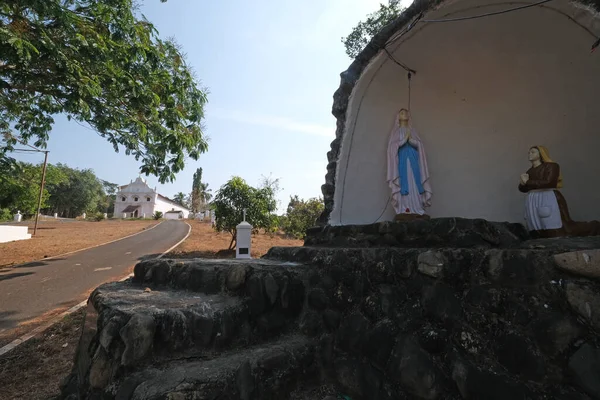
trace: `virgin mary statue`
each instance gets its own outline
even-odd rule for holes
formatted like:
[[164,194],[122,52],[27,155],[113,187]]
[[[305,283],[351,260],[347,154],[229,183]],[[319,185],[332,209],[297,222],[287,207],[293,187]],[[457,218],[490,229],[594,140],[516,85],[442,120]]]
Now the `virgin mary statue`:
[[396,219],[426,217],[425,208],[431,205],[432,192],[429,180],[429,174],[424,146],[416,130],[411,126],[409,112],[405,109],[401,109],[396,116],[389,140],[387,159],[387,181],[391,190],[392,198],[392,204],[397,214]]

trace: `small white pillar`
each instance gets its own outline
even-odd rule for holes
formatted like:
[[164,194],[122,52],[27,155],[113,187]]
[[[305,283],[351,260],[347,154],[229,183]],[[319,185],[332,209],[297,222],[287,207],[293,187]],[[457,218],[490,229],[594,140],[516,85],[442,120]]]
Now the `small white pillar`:
[[214,226],[216,223],[216,216],[214,212],[211,215],[211,224]]
[[85,211],[82,215],[82,218],[85,219],[86,219],[86,215]]
[[236,258],[249,259],[251,258],[251,238],[252,226],[246,220],[246,211],[244,208],[243,213],[243,221],[236,226],[237,231],[236,244]]
[[58,213],[54,213],[54,218],[57,219],[58,219]]
[[127,218],[127,214],[125,213],[123,213],[122,218],[125,219]]
[[146,214],[144,212],[142,215],[142,219],[145,219],[146,218]]
[[19,222],[21,222],[22,218],[22,213],[21,215],[20,210],[18,210],[17,214],[14,215],[14,221]]
[[103,216],[104,219],[107,219],[108,214],[106,213],[104,213]]

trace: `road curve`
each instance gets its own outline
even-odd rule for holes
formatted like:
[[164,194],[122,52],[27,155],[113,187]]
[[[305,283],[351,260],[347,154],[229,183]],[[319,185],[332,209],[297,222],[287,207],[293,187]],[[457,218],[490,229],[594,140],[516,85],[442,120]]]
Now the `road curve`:
[[139,259],[150,256],[157,256],[166,251],[184,238],[190,229],[183,221],[165,221],[154,228],[131,237],[57,258],[27,263],[0,273],[0,333],[12,329],[22,323],[42,315],[57,308],[70,307],[84,300],[88,292],[104,282],[123,276]]

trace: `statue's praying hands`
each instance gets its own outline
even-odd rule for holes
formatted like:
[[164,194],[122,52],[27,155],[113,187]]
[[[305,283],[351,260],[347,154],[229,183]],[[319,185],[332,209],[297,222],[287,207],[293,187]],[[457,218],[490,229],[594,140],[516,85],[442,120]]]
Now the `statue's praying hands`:
[[520,177],[520,183],[524,185],[526,184],[529,179],[529,174],[525,173],[522,173]]

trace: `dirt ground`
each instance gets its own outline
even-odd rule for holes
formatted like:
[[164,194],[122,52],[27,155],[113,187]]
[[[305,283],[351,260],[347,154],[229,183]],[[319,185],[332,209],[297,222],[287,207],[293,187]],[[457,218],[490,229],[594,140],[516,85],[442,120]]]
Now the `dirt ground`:
[[[155,220],[110,220],[97,222],[79,221],[55,221],[41,221],[38,225],[37,234],[30,239],[5,243],[0,243],[0,270],[9,268],[16,265],[62,254],[100,244],[139,232],[157,224]],[[27,222],[29,233],[33,233],[33,221]]]
[[[0,399],[5,400],[29,399],[33,400],[53,398],[58,395],[61,382],[70,373],[75,352],[81,332],[81,327],[86,307],[66,317],[60,322],[41,334],[0,357]],[[209,223],[194,221],[188,221],[192,227],[190,236],[167,256],[175,258],[234,258],[235,252],[227,250],[231,237],[226,233],[218,234],[212,229]],[[257,258],[263,255],[273,246],[301,246],[304,241],[287,239],[281,235],[269,235],[259,234],[252,237],[252,256]],[[5,255],[0,243],[0,259]],[[142,229],[144,225],[138,225],[136,229]],[[133,223],[137,221],[122,222]]]
[[46,399],[58,395],[61,382],[71,371],[73,358],[80,335],[85,308],[67,316],[59,323],[50,328],[40,335],[31,339],[22,345],[0,357],[0,398],[7,400],[27,399],[36,400]]
[[[227,250],[232,237],[227,233],[216,233],[209,223],[198,221],[187,221],[192,227],[191,233],[188,239],[170,253],[169,258],[231,258],[235,257],[235,250]],[[257,234],[252,236],[252,241],[251,254],[253,258],[258,258],[264,255],[271,247],[286,246],[303,246],[303,240],[289,239],[280,234],[271,235],[261,234]]]

